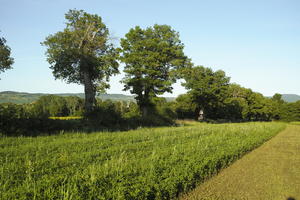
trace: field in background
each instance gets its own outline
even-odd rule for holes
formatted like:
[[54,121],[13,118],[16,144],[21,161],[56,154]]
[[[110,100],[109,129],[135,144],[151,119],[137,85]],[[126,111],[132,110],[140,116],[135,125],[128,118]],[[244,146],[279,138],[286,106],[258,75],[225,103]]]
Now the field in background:
[[231,124],[206,124],[192,122],[182,127],[146,128],[124,132],[105,132],[88,134],[82,133],[75,133],[38,137],[0,137],[0,199],[109,199],[168,199],[177,197],[179,193],[191,190],[195,186],[242,156],[271,138],[286,127],[285,123],[266,122]]

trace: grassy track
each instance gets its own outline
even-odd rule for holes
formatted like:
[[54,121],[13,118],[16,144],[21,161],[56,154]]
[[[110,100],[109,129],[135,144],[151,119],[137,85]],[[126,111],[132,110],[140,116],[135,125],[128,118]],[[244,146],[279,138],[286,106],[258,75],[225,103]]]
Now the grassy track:
[[275,137],[263,145],[242,158],[229,167],[225,169],[219,174],[198,187],[192,192],[181,199],[189,199],[234,200],[234,199],[241,200],[245,199],[250,200],[282,200],[291,199],[300,200],[300,125],[289,125],[287,129],[280,133]]
[[0,137],[0,199],[136,199],[167,199],[176,198],[180,192],[188,191],[201,181],[205,179],[271,138],[286,127],[284,123],[257,123],[223,124],[214,125],[210,124],[191,123],[189,126],[145,129],[123,132],[106,132],[89,134],[77,133],[38,137]]

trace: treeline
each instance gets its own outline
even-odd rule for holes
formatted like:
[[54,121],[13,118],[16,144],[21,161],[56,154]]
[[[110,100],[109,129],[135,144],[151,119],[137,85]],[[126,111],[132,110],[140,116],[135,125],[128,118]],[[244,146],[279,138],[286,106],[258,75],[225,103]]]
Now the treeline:
[[[288,103],[283,101],[280,94],[276,94],[271,98],[264,97],[261,93],[254,92],[250,89],[247,89],[235,84],[230,84],[227,89],[223,97],[218,101],[210,102],[203,113],[203,121],[220,122],[235,122],[258,121],[270,121],[274,120],[289,121],[300,121],[300,101],[293,103]],[[179,119],[199,119],[199,113],[201,109],[199,108],[197,103],[192,101],[193,97],[189,94],[180,95],[174,103],[175,110]]]
[[235,84],[228,84],[222,96],[216,94],[214,98],[212,93],[210,97],[215,100],[207,103],[205,109],[195,102],[191,93],[184,94],[177,97],[175,101],[168,102],[163,98],[156,98],[152,99],[152,112],[146,118],[142,116],[139,106],[135,102],[125,101],[114,101],[97,99],[96,107],[92,114],[90,112],[91,117],[87,118],[84,111],[84,100],[78,97],[63,97],[52,95],[40,97],[38,101],[28,104],[18,104],[6,103],[0,104],[0,133],[7,135],[32,135],[49,134],[62,131],[86,131],[109,130],[126,130],[142,126],[150,126],[175,125],[174,119],[194,119],[209,122],[234,122],[279,120],[286,121],[300,121],[300,101],[293,103],[287,103],[282,100],[280,94],[276,94],[271,98],[267,98],[260,94]]
[[94,110],[87,114],[84,110],[84,99],[72,96],[68,97],[63,97],[52,95],[40,97],[36,102],[28,104],[22,104],[4,103],[0,104],[0,133],[7,135],[36,135],[56,133],[62,131],[80,131],[87,132],[103,130],[126,130],[136,128],[140,126],[151,126],[174,125],[174,119],[176,119],[176,114],[171,111],[169,104],[164,98],[156,98],[155,103],[155,112],[147,118],[142,117],[141,113],[137,104],[131,101],[120,101],[102,100],[97,98]]
[[[118,49],[111,43],[109,31],[99,15],[87,13],[81,10],[71,10],[65,14],[66,22],[66,28],[59,32],[48,36],[42,44],[46,47],[46,57],[55,78],[64,80],[68,83],[74,83],[84,85],[85,100],[75,97],[61,97],[53,96],[41,97],[36,103],[23,105],[6,104],[0,105],[0,132],[7,134],[28,134],[32,132],[50,132],[62,130],[78,130],[117,129],[134,128],[140,126],[174,125],[174,119],[196,119],[201,121],[226,122],[285,120],[287,121],[300,120],[299,102],[287,104],[283,102],[280,95],[276,94],[270,99],[265,97],[261,94],[229,82],[230,78],[221,70],[214,71],[210,68],[194,65],[191,60],[184,52],[184,45],[181,41],[178,33],[169,26],[156,24],[152,26],[144,28],[137,26],[131,29],[121,40]],[[97,93],[105,91],[109,86],[109,80],[111,76],[119,73],[119,62],[124,64],[124,77],[122,81],[125,91],[130,91],[135,97],[136,103],[104,101],[95,98]],[[182,85],[186,88],[187,93],[178,97],[175,102],[168,102],[158,96],[173,91],[172,84],[179,80],[184,80]],[[0,59],[0,72],[10,69],[13,61],[10,55],[10,49],[6,44],[6,40],[0,37],[0,47],[6,56]],[[67,116],[81,116],[81,119],[63,120],[49,119],[49,117],[64,117]]]

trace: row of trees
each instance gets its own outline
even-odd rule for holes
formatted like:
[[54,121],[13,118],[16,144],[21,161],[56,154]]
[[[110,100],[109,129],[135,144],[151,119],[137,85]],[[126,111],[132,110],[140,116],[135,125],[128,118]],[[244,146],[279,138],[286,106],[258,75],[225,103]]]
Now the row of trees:
[[[81,10],[70,10],[65,16],[67,21],[65,29],[47,37],[42,44],[47,47],[46,55],[55,79],[62,79],[69,83],[76,83],[84,85],[85,101],[77,99],[62,99],[54,96],[39,100],[35,105],[40,113],[52,116],[80,115],[84,106],[84,112],[89,116],[95,117],[99,107],[95,98],[96,92],[104,92],[109,86],[109,78],[113,75],[119,73],[118,67],[120,62],[125,64],[124,70],[125,76],[123,80],[124,90],[128,90],[134,95],[141,114],[145,119],[157,114],[158,105],[162,105],[162,100],[156,96],[172,91],[172,84],[179,79],[184,80],[183,86],[187,89],[187,93],[178,97],[176,101],[168,104],[170,113],[175,113],[178,118],[221,119],[233,121],[271,120],[283,118],[283,110],[295,111],[294,106],[284,104],[277,93],[271,100],[260,94],[235,84],[230,84],[230,78],[221,70],[216,71],[202,66],[195,66],[184,53],[184,46],[179,37],[179,33],[173,30],[169,25],[156,25],[143,29],[138,26],[132,29],[121,39],[119,48],[115,48],[111,41],[109,31],[103,22],[100,16],[89,14]],[[1,48],[5,50],[5,62],[1,62],[1,69],[8,69],[14,61],[9,57],[10,49],[5,44],[5,40],[1,39]],[[48,109],[49,105],[54,105],[52,109]]]
[[[83,118],[77,118],[84,115],[84,100],[78,97],[63,97],[51,95],[42,97],[37,101],[33,103],[20,105],[9,103],[0,104],[0,132],[9,135],[33,135],[45,133],[51,133],[63,130],[66,131],[93,131],[106,129],[115,130],[125,130],[135,128],[139,126],[168,125],[173,124],[175,119],[199,119],[199,115],[200,109],[205,109],[204,120],[214,122],[228,122],[282,120],[287,121],[300,121],[300,101],[293,103],[287,103],[282,100],[281,95],[276,94],[271,98],[267,98],[259,94],[235,84],[230,84],[224,90],[222,95],[215,97],[210,103],[205,105],[196,103],[199,101],[194,101],[193,93],[188,93],[180,96],[174,101],[168,102],[163,98],[156,98],[152,99],[153,109],[156,115],[150,115],[146,118],[140,114],[139,106],[134,102],[104,100],[96,99],[96,103],[92,120],[86,120]],[[55,117],[64,117],[58,119]],[[69,116],[77,116],[75,118]]]
[[0,134],[13,135],[31,135],[50,134],[61,131],[79,131],[84,132],[106,130],[126,130],[135,128],[141,126],[149,126],[172,125],[176,116],[164,98],[157,98],[155,101],[155,109],[156,115],[149,118],[142,117],[137,104],[131,101],[116,101],[96,99],[95,107],[91,114],[93,117],[87,120],[84,116],[84,100],[78,97],[63,97],[52,95],[40,97],[36,102],[28,104],[22,104],[4,103],[0,104]]
[[46,54],[55,78],[63,79],[70,83],[76,83],[83,84],[85,89],[85,111],[90,114],[95,108],[95,95],[98,91],[102,92],[109,87],[108,81],[110,76],[119,73],[117,60],[125,63],[125,77],[122,81],[124,84],[124,90],[128,90],[133,94],[135,94],[137,103],[144,117],[153,111],[153,99],[158,95],[168,92],[172,92],[172,85],[180,75],[180,70],[191,65],[190,61],[184,54],[183,50],[184,46],[179,38],[179,34],[169,26],[165,25],[157,25],[143,29],[138,26],[130,30],[120,42],[120,48],[114,48],[109,39],[109,31],[98,15],[92,15],[80,10],[70,10],[66,15],[67,25],[64,30],[53,35],[48,36],[42,44],[47,47]]

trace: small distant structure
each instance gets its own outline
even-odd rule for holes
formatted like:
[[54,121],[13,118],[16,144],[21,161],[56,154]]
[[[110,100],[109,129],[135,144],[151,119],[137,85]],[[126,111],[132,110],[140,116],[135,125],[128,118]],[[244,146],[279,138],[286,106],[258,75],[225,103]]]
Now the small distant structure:
[[198,121],[203,121],[204,119],[204,111],[201,109],[199,112]]

